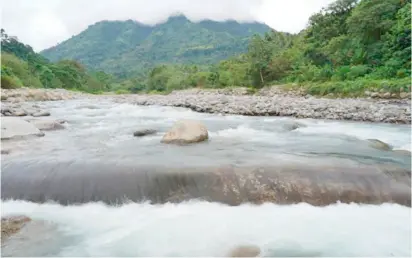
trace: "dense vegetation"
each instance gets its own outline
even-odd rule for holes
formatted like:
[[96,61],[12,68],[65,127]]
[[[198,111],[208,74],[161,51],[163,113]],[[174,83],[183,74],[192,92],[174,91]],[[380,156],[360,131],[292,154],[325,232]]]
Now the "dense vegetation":
[[208,20],[196,23],[189,21],[185,16],[175,16],[170,18],[164,23],[153,26],[144,25],[131,20],[125,21],[102,21],[90,26],[86,30],[54,47],[40,52],[52,61],[58,61],[63,58],[77,60],[92,69],[99,70],[114,74],[117,78],[124,78],[139,75],[158,64],[194,64],[201,65],[214,63],[246,51],[250,37],[255,33],[262,34],[270,30],[266,25],[255,23],[247,23],[241,24],[234,21],[216,22]]
[[109,90],[110,76],[102,72],[90,73],[78,62],[70,60],[62,60],[56,63],[52,63],[42,56],[34,52],[31,47],[20,42],[14,37],[9,37],[2,28],[1,33],[1,88],[15,88],[24,86],[28,87],[45,88],[62,88],[96,93]]
[[324,95],[331,93],[346,95],[363,93],[365,89],[375,88],[393,91],[407,90],[410,84],[411,66],[411,5],[410,0],[338,0],[311,17],[307,28],[297,35],[291,35],[274,31],[267,33],[263,36],[255,35],[250,42],[247,53],[222,61],[217,64],[206,67],[201,67],[194,65],[163,65],[153,68],[145,78],[137,78],[123,82],[122,86],[133,90],[166,91],[191,87],[212,87],[245,86],[259,88],[266,85],[292,83],[307,87],[309,94]]
[[[101,22],[93,25],[80,34],[43,53],[58,63],[52,63],[36,53],[29,47],[2,33],[2,87],[26,86],[71,88],[93,92],[105,91],[130,92],[163,92],[194,87],[215,88],[243,86],[257,89],[267,85],[281,84],[292,87],[305,87],[308,93],[315,95],[362,95],[366,90],[377,89],[392,92],[410,91],[411,61],[411,0],[338,0],[310,17],[307,28],[296,35],[274,31],[263,33],[267,27],[260,24],[241,24],[234,22],[219,23],[208,21],[193,23],[181,16],[170,18],[166,23],[151,27],[131,21],[121,22]],[[60,60],[63,58],[72,58],[85,63],[87,67],[115,72],[113,76],[100,72],[89,72],[76,61]]]

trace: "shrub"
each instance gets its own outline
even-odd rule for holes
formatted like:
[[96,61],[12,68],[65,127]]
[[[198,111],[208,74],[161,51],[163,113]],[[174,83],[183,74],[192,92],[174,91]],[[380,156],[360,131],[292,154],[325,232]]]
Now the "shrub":
[[115,93],[120,95],[121,94],[128,94],[129,92],[127,90],[123,89],[117,89],[115,92]]
[[20,80],[18,78],[7,75],[1,75],[1,85],[0,83],[1,88],[6,89],[12,89],[17,88],[22,86],[22,84]]
[[370,68],[368,66],[364,65],[356,65],[358,66],[353,66],[351,67],[349,72],[346,74],[347,78],[347,79],[352,80],[357,78],[362,77],[370,72]]

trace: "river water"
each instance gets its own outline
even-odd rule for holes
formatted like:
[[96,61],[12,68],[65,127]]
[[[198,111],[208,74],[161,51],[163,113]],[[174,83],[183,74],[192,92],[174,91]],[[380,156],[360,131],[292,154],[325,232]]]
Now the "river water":
[[[87,173],[78,168],[66,169],[73,164],[90,164],[99,171],[108,170],[114,179],[123,175],[115,167],[151,167],[160,165],[164,167],[252,166],[288,164],[329,166],[334,165],[355,167],[365,165],[379,165],[394,166],[410,170],[411,162],[410,157],[372,148],[365,140],[372,138],[386,142],[396,149],[411,150],[411,126],[407,125],[376,124],[273,117],[250,117],[201,114],[185,109],[150,106],[143,107],[114,102],[110,99],[40,102],[43,108],[50,110],[52,117],[67,120],[65,130],[47,132],[45,137],[23,141],[2,143],[4,148],[9,147],[13,150],[9,156],[2,155],[2,196],[15,199],[2,200],[2,215],[26,215],[35,220],[45,221],[50,229],[47,234],[36,236],[29,230],[24,230],[2,248],[2,255],[27,256],[224,256],[235,246],[250,244],[260,247],[262,256],[411,256],[411,207],[388,203],[376,205],[338,203],[322,207],[313,206],[305,203],[282,205],[267,203],[256,205],[246,203],[235,206],[228,206],[222,203],[193,200],[179,203],[151,204],[147,202],[127,202],[130,197],[125,194],[125,202],[108,206],[102,195],[87,197],[68,180]],[[209,142],[186,146],[163,145],[159,142],[163,134],[178,119],[200,119],[208,128],[210,138]],[[49,166],[58,167],[66,175],[57,186],[70,195],[82,197],[69,205],[62,206],[62,199],[55,197],[59,189],[52,189],[53,185],[42,184],[38,193],[28,193],[29,186],[19,185],[18,181],[28,185],[40,177],[47,177],[46,171]],[[133,137],[133,132],[143,128],[157,129],[157,134],[140,138]],[[51,199],[59,203],[48,202],[35,194],[47,193],[45,189],[50,189]],[[13,187],[3,185],[4,180],[16,183]],[[122,188],[117,181],[116,191],[121,193]],[[99,176],[97,172],[93,176],[97,183]],[[299,128],[291,130],[297,123]]]

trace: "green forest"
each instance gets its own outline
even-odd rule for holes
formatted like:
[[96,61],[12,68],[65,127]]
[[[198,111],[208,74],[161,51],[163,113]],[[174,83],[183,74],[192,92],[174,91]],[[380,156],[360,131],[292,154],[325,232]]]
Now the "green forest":
[[78,62],[71,60],[64,60],[54,63],[51,62],[39,54],[35,53],[31,47],[20,42],[16,39],[7,35],[4,29],[1,29],[1,88],[9,89],[21,87],[46,88],[61,88],[88,92],[93,93],[98,93],[110,90],[110,85],[112,81],[112,77],[104,72],[90,72]]
[[95,23],[79,34],[55,46],[40,52],[51,61],[58,61],[62,59],[74,59],[92,69],[105,71],[112,74],[118,78],[129,78],[138,76],[157,65],[166,64],[193,64],[202,65],[213,64],[221,60],[246,52],[250,37],[256,34],[262,34],[271,30],[266,24],[256,23],[240,23],[233,21],[218,22],[209,20],[198,22],[192,22],[183,15],[171,16],[166,22],[152,26],[142,24],[132,20],[122,21],[103,21]]
[[[131,69],[127,76],[110,75],[101,71],[96,72],[86,68],[76,61],[62,60],[53,63],[33,51],[30,47],[10,38],[2,30],[2,57],[1,80],[3,88],[20,86],[75,89],[91,92],[114,91],[120,93],[133,92],[144,92],[167,93],[173,90],[195,87],[204,88],[217,88],[241,86],[256,89],[271,85],[283,85],[287,87],[302,87],[311,95],[326,95],[331,93],[342,96],[362,95],[366,89],[383,89],[390,92],[410,91],[411,61],[411,0],[338,0],[310,17],[307,28],[296,35],[274,31],[254,35],[249,38],[245,52],[214,62],[213,53],[199,55],[196,62],[160,62],[160,64],[140,64],[137,69]],[[168,50],[167,42],[163,42],[161,46]],[[196,37],[203,33],[199,30]],[[227,26],[221,30],[230,30]]]
[[131,80],[123,84],[126,88],[136,91],[144,89],[151,91],[167,91],[191,87],[207,87],[216,88],[232,86],[241,86],[259,88],[268,85],[274,85],[285,84],[303,86],[309,94],[318,95],[326,95],[330,93],[341,95],[356,95],[361,94],[367,89],[377,88],[392,92],[403,90],[409,90],[411,70],[411,2],[406,0],[338,0],[310,17],[308,27],[296,36],[274,31],[267,33],[262,36],[256,35],[252,38],[246,53],[220,62],[215,65],[205,67],[178,65],[164,65],[156,67],[150,71],[144,83],[138,80]]

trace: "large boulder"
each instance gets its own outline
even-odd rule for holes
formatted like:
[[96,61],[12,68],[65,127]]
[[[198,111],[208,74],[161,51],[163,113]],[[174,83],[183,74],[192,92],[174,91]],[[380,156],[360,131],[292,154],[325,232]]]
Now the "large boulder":
[[388,144],[386,143],[376,139],[368,139],[367,141],[369,142],[368,145],[373,148],[382,150],[387,151],[391,150],[393,148]]
[[163,143],[182,144],[186,144],[200,142],[204,141],[208,139],[208,131],[204,124],[200,122],[191,120],[182,120],[175,123],[171,129],[164,135],[161,141]]
[[1,140],[11,139],[24,138],[32,136],[44,136],[44,133],[42,132],[32,124],[20,118],[14,117],[1,117]]

